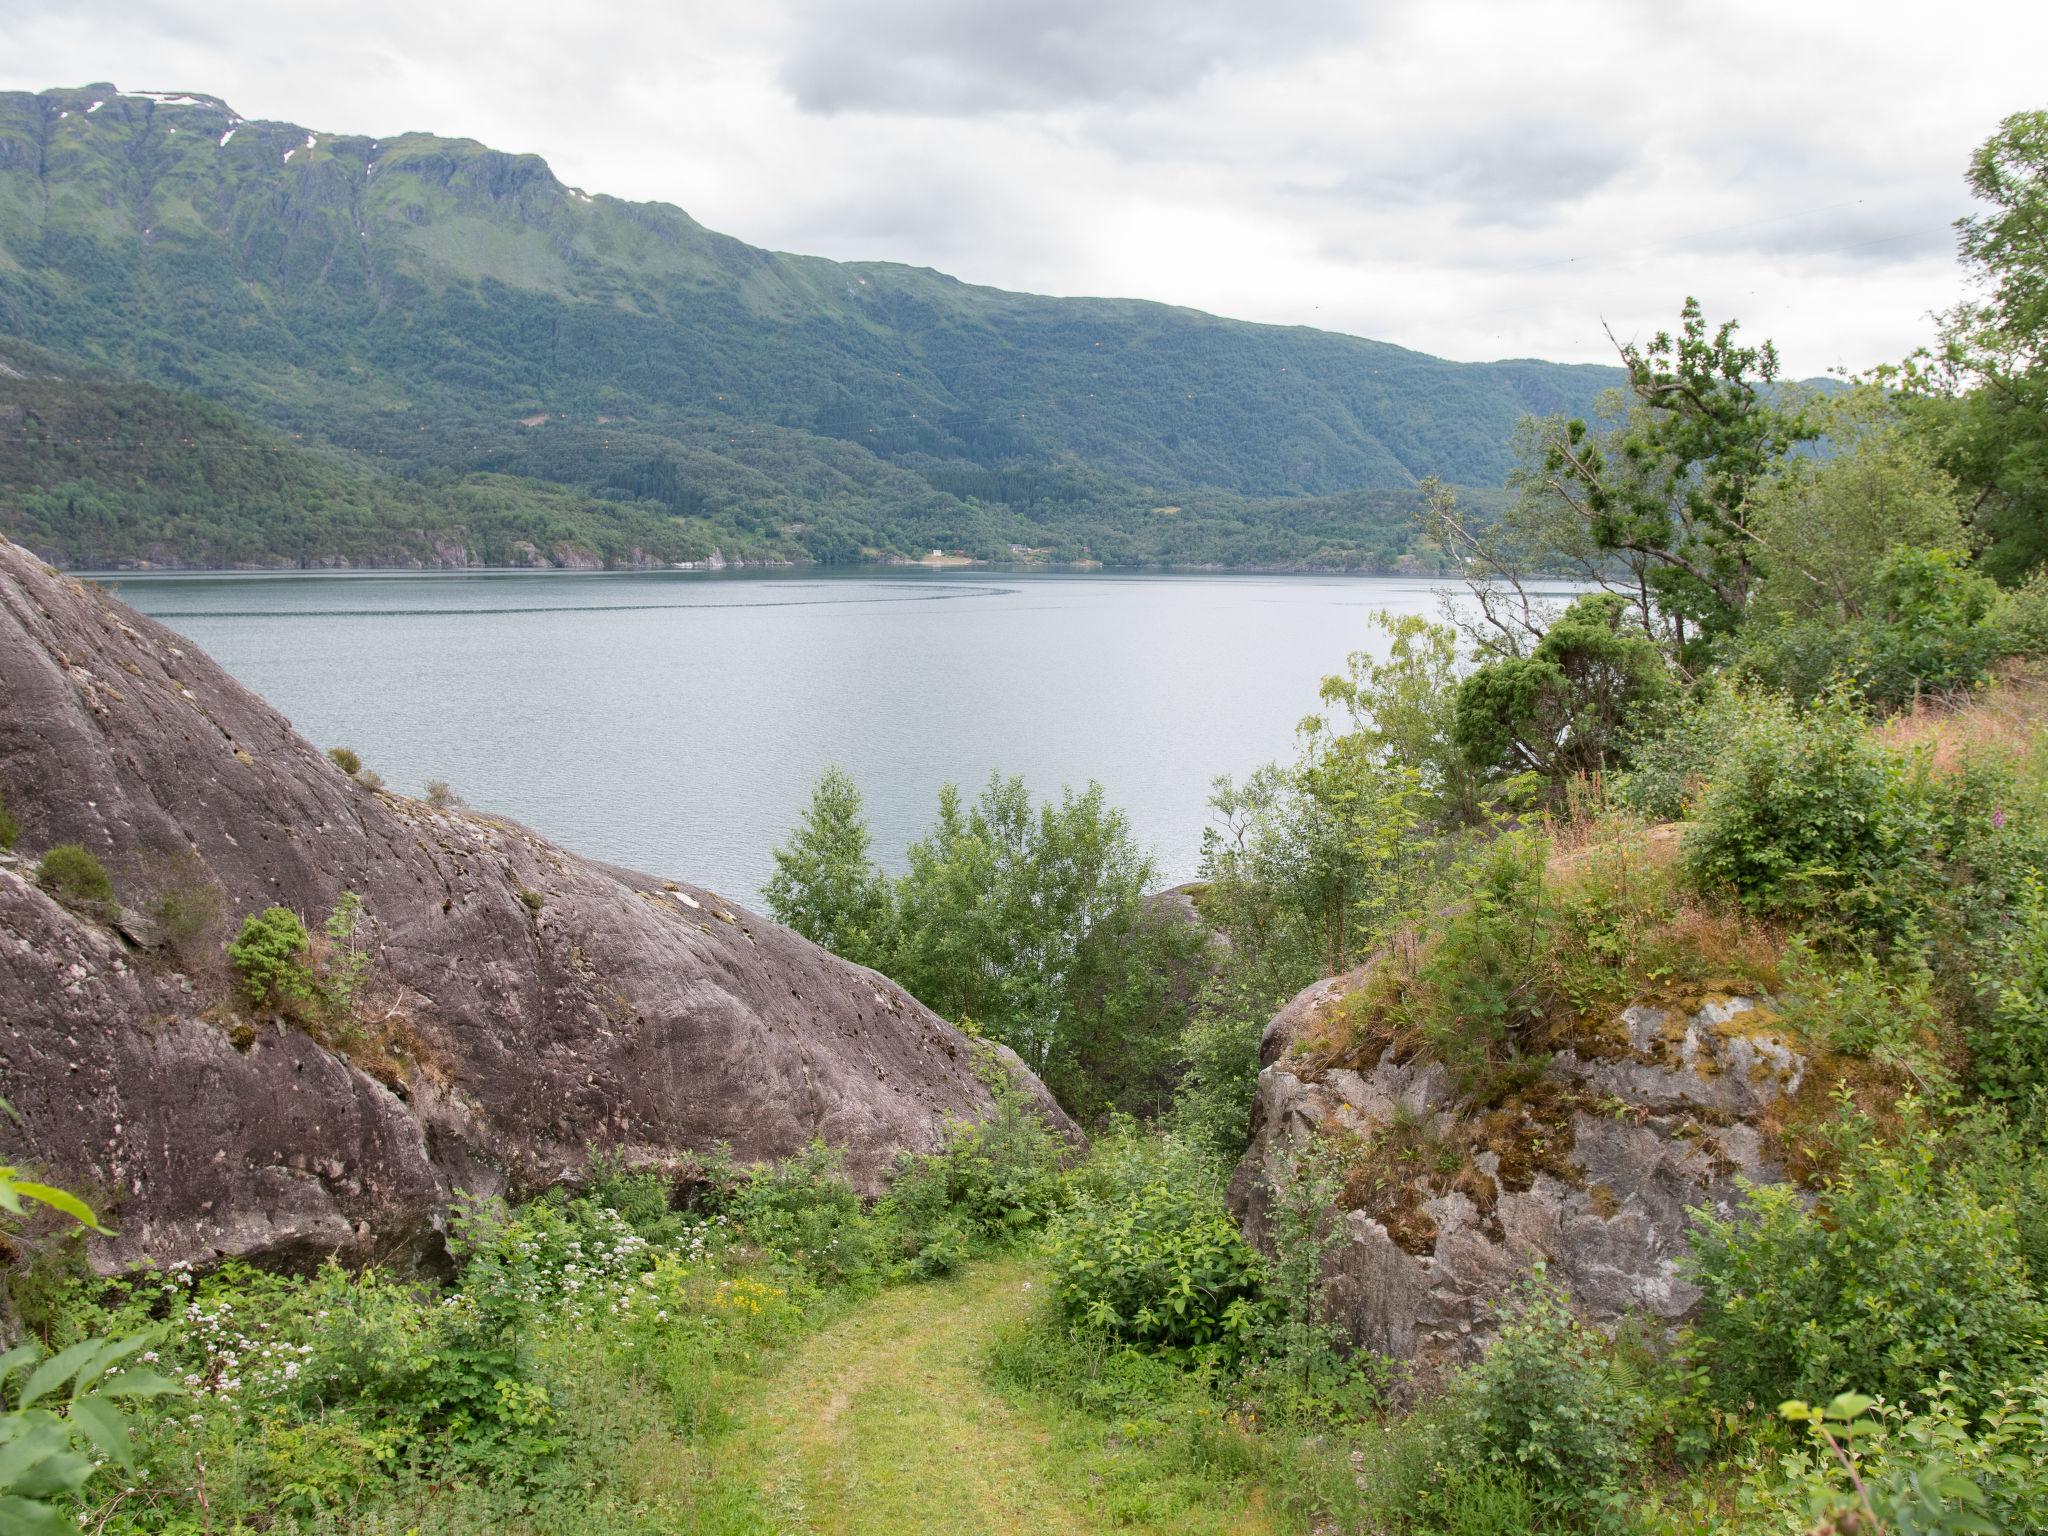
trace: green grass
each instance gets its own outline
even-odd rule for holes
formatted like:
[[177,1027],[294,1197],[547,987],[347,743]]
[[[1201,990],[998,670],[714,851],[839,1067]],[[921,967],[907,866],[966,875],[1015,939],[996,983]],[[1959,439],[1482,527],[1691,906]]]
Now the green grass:
[[805,1342],[765,1381],[719,1460],[724,1480],[759,1485],[777,1530],[831,1536],[899,1531],[951,1536],[1027,1531],[1060,1535],[1089,1532],[1261,1533],[1270,1529],[1241,1488],[1214,1508],[1177,1496],[1173,1476],[1132,1477],[1134,1458],[1107,1446],[1094,1421],[1079,1422],[1048,1399],[1006,1396],[983,1367],[990,1344],[1001,1331],[1020,1324],[1044,1295],[1041,1272],[1024,1259],[978,1262],[948,1280],[885,1292]]

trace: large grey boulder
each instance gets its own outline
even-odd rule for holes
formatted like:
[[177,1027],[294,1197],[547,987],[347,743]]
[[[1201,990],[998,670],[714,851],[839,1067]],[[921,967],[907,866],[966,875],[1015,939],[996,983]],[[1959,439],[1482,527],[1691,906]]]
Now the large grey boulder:
[[[432,1246],[456,1191],[521,1193],[576,1175],[593,1147],[676,1167],[724,1143],[741,1162],[783,1158],[815,1137],[843,1150],[857,1185],[879,1191],[898,1153],[937,1147],[949,1117],[980,1117],[991,1105],[971,1041],[882,976],[845,962],[711,891],[581,859],[505,819],[367,790],[329,762],[281,716],[168,630],[0,540],[0,791],[23,827],[16,855],[0,857],[0,1092],[22,1116],[0,1147],[110,1205],[120,1236],[95,1245],[96,1260],[369,1257]],[[222,943],[246,913],[279,903],[318,925],[347,889],[362,896],[370,964],[360,1003],[346,1023],[305,1028],[246,1008],[222,959]],[[127,913],[77,913],[59,905],[33,883],[31,856],[64,841],[81,843],[107,863]],[[203,912],[209,889],[221,905],[213,930],[166,947],[147,917],[153,897],[182,893]],[[997,1057],[1062,1134],[1079,1134],[1019,1061]]]
[[1318,1137],[1342,1149],[1350,1164],[1339,1238],[1325,1259],[1326,1302],[1356,1346],[1431,1368],[1474,1358],[1493,1329],[1494,1308],[1538,1260],[1590,1321],[1610,1325],[1631,1314],[1674,1324],[1689,1315],[1699,1295],[1676,1271],[1692,1211],[1736,1209],[1743,1182],[1779,1179],[1766,1129],[1772,1110],[1802,1088],[1808,1063],[1776,1026],[1767,998],[1719,993],[1646,1000],[1583,1026],[1580,1048],[1557,1051],[1540,1078],[1501,1103],[1471,1104],[1442,1063],[1387,1052],[1367,1069],[1327,1066],[1299,1048],[1325,1014],[1346,1004],[1373,975],[1370,965],[1305,989],[1276,1016],[1264,1034],[1251,1146],[1232,1178],[1231,1202],[1252,1241],[1269,1247],[1269,1193],[1289,1157]]

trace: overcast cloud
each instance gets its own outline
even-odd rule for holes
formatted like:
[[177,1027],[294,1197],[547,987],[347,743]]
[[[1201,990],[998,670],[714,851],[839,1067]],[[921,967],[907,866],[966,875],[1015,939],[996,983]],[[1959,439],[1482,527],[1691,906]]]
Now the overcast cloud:
[[1626,337],[1666,325],[1687,292],[1779,346],[1799,374],[1890,360],[1927,338],[1927,314],[1959,293],[1950,221],[1965,210],[1965,156],[2009,111],[2048,106],[2048,6],[1953,0],[1948,4],[1631,0],[710,0],[681,4],[356,0],[346,8],[271,0],[6,0],[0,87],[33,89],[94,81],[222,95],[242,114],[372,135],[417,128],[542,154],[571,185],[681,205],[706,225],[782,250],[939,267],[971,281],[1048,293],[1144,296],[1246,318],[1346,330],[1457,358],[1607,359],[1603,323]]

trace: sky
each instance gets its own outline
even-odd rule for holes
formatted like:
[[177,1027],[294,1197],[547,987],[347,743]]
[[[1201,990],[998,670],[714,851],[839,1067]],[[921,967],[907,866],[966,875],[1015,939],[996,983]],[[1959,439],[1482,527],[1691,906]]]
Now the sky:
[[540,154],[572,186],[679,205],[709,227],[779,250],[935,267],[970,281],[1049,294],[1141,296],[1242,318],[1348,331],[1459,359],[1612,360],[1612,344],[1670,326],[1686,294],[1776,343],[1795,377],[1892,361],[1929,338],[1929,314],[1961,296],[1952,221],[1970,208],[1962,178],[1969,153],[2009,112],[2048,106],[2048,4],[1814,0],[893,0],[431,0],[6,0],[0,89],[86,84],[207,92],[248,116],[378,136],[419,129]]

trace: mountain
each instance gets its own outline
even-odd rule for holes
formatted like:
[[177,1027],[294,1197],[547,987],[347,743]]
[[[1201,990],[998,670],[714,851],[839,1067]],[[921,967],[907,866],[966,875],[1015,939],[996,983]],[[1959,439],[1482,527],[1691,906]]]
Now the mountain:
[[670,205],[630,203],[563,185],[539,158],[414,132],[383,140],[243,119],[218,98],[94,87],[0,94],[0,331],[61,357],[210,399],[258,422],[416,481],[487,473],[569,486],[616,507],[716,523],[790,555],[831,560],[941,545],[1000,555],[1013,544],[1121,561],[1387,564],[1405,552],[1413,485],[1428,473],[1471,486],[1499,484],[1512,428],[1527,412],[1584,411],[1615,370],[1527,361],[1463,365],[1352,336],[1239,322],[1140,300],[1052,299],[973,286],[927,269],[781,255],[714,233]]

